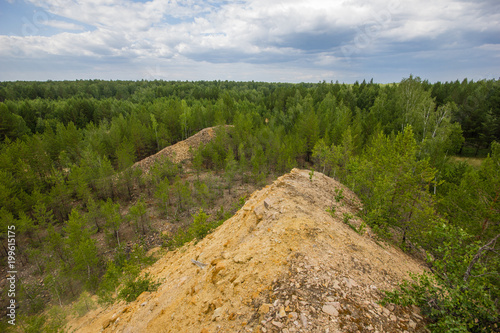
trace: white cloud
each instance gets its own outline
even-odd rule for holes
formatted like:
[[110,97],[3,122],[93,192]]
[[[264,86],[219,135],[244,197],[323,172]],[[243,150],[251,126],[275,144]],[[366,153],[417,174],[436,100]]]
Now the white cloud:
[[135,2],[128,0],[27,0],[47,11],[51,18],[41,23],[60,29],[65,32],[46,37],[36,36],[22,37],[0,36],[0,55],[9,57],[85,56],[91,58],[122,57],[128,61],[171,62],[189,61],[189,69],[195,64],[203,64],[204,69],[210,64],[276,64],[289,62],[291,66],[309,66],[309,70],[322,67],[325,73],[330,73],[348,60],[367,59],[372,55],[397,52],[400,44],[412,44],[422,52],[431,52],[435,48],[454,48],[463,46],[465,40],[473,46],[495,45],[499,41],[476,41],[466,34],[500,34],[500,11],[487,9],[496,5],[493,1],[425,0],[376,0],[372,1],[360,0],[294,0],[284,1],[250,0],[246,1],[156,0],[145,2]]
[[45,25],[64,30],[84,30],[83,26],[68,22],[56,20],[48,20],[46,21],[40,22]]

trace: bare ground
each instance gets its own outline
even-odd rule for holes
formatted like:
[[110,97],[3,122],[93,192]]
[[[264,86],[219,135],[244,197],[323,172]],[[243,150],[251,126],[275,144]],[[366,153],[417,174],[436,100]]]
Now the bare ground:
[[[99,308],[80,318],[73,318],[67,325],[77,332],[327,332],[415,332],[424,331],[422,318],[417,308],[382,307],[376,303],[381,297],[381,289],[391,289],[408,276],[408,272],[419,273],[425,269],[422,265],[395,247],[376,240],[369,230],[361,236],[343,222],[346,213],[354,216],[362,207],[354,194],[341,184],[320,173],[315,173],[311,182],[308,170],[295,169],[261,190],[255,192],[241,209],[215,231],[197,244],[191,243],[178,250],[162,253],[161,259],[145,270],[162,283],[157,292],[141,294],[136,301],[129,303],[122,302],[106,308]],[[338,202],[334,198],[338,188],[343,188],[344,198]],[[208,265],[203,268],[193,264],[192,259]],[[350,223],[360,226],[361,221],[354,217]],[[333,205],[336,209],[334,215],[327,212]]]

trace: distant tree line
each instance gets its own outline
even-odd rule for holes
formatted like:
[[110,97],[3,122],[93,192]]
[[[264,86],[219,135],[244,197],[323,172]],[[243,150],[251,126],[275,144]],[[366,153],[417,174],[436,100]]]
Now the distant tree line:
[[[316,84],[308,83],[296,84],[252,82],[212,81],[185,82],[179,81],[120,81],[80,80],[75,81],[21,82],[0,82],[0,102],[6,102],[7,110],[2,110],[0,137],[18,138],[25,134],[28,128],[32,133],[43,132],[45,120],[54,119],[66,125],[71,121],[79,128],[84,128],[90,122],[97,124],[106,119],[109,121],[118,114],[131,111],[160,98],[185,100],[189,106],[196,101],[206,105],[222,99],[227,104],[229,100],[240,101],[244,100],[261,106],[270,111],[282,110],[284,113],[297,93],[304,97],[309,95],[313,98],[313,102],[316,106],[329,94],[348,108],[354,116],[358,111],[365,115],[371,113],[376,99],[394,95],[397,84],[379,85],[372,81],[352,84],[328,83],[324,82]],[[465,139],[463,147],[473,147],[475,156],[481,148],[488,148],[493,140],[500,140],[500,84],[495,80],[441,82],[431,83],[417,79],[434,100],[436,108],[449,103],[455,104],[451,111],[452,121],[460,124]],[[386,130],[391,130],[390,118],[396,111],[393,101],[384,104],[384,114],[378,114]],[[25,127],[16,115],[20,116],[24,119]]]

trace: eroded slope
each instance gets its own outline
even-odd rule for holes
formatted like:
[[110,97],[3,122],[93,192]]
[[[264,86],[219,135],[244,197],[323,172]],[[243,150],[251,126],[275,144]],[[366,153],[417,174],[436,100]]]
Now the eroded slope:
[[[163,283],[155,293],[143,293],[135,302],[127,304],[123,302],[104,309],[95,310],[68,324],[78,332],[320,332],[328,331],[357,332],[421,331],[423,325],[417,309],[384,308],[375,303],[381,296],[380,289],[391,289],[406,277],[408,271],[416,273],[424,270],[419,264],[396,248],[375,242],[368,233],[359,235],[342,222],[345,213],[354,215],[361,207],[355,195],[337,181],[315,172],[311,182],[308,170],[293,169],[290,173],[279,178],[272,184],[253,194],[240,211],[203,240],[167,254],[146,270]],[[343,189],[343,198],[338,203],[335,199],[335,189]],[[325,210],[333,205],[337,208],[333,216]],[[208,265],[204,268],[194,265],[192,259]]]

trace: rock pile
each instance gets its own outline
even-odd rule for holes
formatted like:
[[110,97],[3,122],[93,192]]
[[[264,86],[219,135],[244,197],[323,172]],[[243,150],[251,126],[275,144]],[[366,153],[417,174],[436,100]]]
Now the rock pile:
[[107,308],[100,308],[70,322],[68,328],[81,332],[263,332],[422,332],[424,323],[417,308],[383,307],[376,303],[382,296],[381,289],[393,289],[397,283],[408,277],[408,272],[421,273],[424,267],[395,247],[376,240],[369,231],[360,235],[344,222],[347,215],[355,226],[362,222],[356,216],[361,208],[358,198],[343,185],[320,173],[314,173],[311,180],[309,171],[294,169],[289,173],[279,178],[272,184],[254,193],[241,209],[215,231],[196,244],[192,243],[176,251],[168,252],[146,271],[162,284],[156,292],[141,294],[136,301],[129,303],[122,302]]

